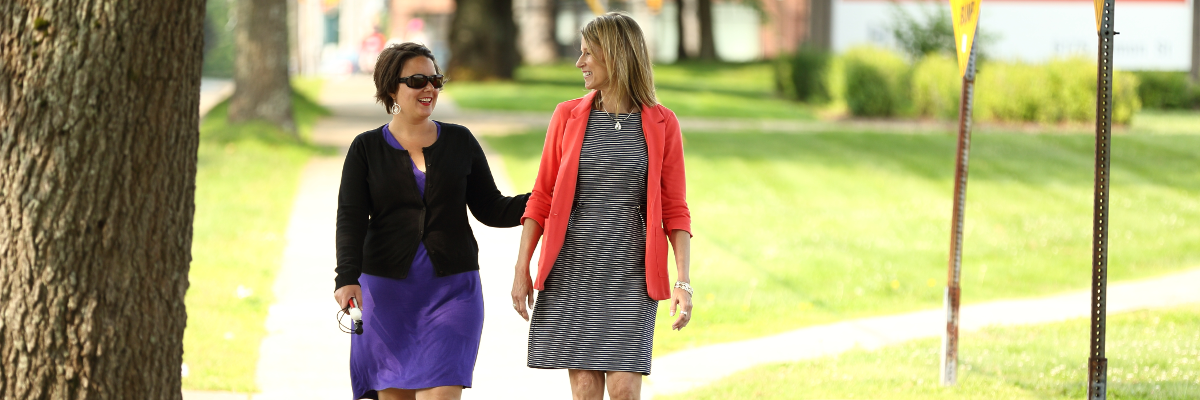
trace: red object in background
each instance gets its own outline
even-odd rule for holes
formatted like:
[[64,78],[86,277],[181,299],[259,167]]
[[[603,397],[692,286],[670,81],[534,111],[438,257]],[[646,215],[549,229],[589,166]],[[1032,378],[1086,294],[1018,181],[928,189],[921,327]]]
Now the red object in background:
[[359,70],[372,74],[378,56],[381,52],[386,44],[386,40],[380,32],[377,31],[363,38],[359,53]]
[[370,35],[369,35],[363,39],[361,50],[362,52],[370,54],[379,54],[383,49],[386,41],[382,33],[376,32]]

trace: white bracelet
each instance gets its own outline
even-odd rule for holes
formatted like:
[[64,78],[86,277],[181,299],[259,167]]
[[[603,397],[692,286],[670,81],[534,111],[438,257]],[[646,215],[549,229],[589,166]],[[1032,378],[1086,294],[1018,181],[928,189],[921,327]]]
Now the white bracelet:
[[681,281],[676,281],[674,285],[674,288],[678,288],[682,289],[687,292],[689,296],[693,296],[693,290],[689,283]]

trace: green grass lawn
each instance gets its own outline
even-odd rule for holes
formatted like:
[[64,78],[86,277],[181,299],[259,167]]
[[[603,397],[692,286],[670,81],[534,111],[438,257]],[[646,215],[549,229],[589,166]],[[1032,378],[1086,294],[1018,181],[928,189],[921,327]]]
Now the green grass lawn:
[[[684,332],[670,332],[666,304],[661,304],[654,351],[659,355],[688,347],[744,339],[851,318],[941,307],[946,281],[955,139],[951,134],[914,134],[832,132],[811,134],[685,133],[689,204],[693,215],[692,278],[696,293],[695,320]],[[970,303],[1006,298],[1040,296],[1088,287],[1092,206],[1093,139],[1090,135],[978,134],[973,139],[963,258],[963,300]],[[1152,276],[1200,265],[1200,135],[1131,133],[1114,137],[1109,278],[1113,281]],[[544,132],[485,138],[503,157],[518,192],[528,190],[534,180]]]
[[[774,118],[779,119],[815,119],[814,109],[807,105],[777,98],[772,87],[774,76],[769,63],[732,64],[706,63],[681,63],[655,66],[656,93],[660,102],[681,116]],[[518,69],[516,80],[512,82],[450,82],[445,91],[461,107],[471,109],[536,111],[550,113],[560,102],[580,97],[586,94],[581,73],[570,63],[548,66],[523,66]]]
[[[184,360],[189,374],[183,380],[184,389],[256,392],[255,373],[259,346],[266,332],[264,323],[269,305],[273,302],[272,289],[285,242],[284,236],[301,169],[310,156],[324,150],[297,143],[263,122],[232,126],[226,124],[227,102],[213,108],[201,123],[196,184],[196,201],[189,289],[185,301],[188,313],[188,323],[184,335]],[[302,136],[307,136],[316,118],[328,112],[302,95],[294,99],[295,114]],[[319,81],[300,81],[295,83],[297,91],[314,97]]]
[[[655,397],[665,399],[1079,399],[1085,398],[1089,333],[1087,319],[1077,319],[1060,323],[1015,327],[991,328],[961,336],[958,386],[949,388],[939,385],[940,339],[924,339],[874,350],[853,350],[843,354],[814,360],[763,366],[743,371],[709,386],[682,395]],[[1141,311],[1110,316],[1107,321],[1106,354],[1108,361],[1108,399],[1200,399],[1200,306],[1192,305],[1168,310]]]

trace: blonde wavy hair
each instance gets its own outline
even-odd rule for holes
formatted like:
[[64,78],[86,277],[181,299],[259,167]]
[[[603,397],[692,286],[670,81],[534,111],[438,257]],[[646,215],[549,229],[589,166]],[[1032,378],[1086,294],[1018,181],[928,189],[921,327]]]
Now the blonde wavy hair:
[[[642,31],[634,19],[622,13],[609,12],[594,19],[585,25],[581,31],[585,44],[592,53],[601,55],[608,74],[609,89],[607,94],[617,98],[630,99],[636,107],[657,105],[654,83],[652,65]],[[601,95],[597,94],[593,101],[593,107],[600,108]]]

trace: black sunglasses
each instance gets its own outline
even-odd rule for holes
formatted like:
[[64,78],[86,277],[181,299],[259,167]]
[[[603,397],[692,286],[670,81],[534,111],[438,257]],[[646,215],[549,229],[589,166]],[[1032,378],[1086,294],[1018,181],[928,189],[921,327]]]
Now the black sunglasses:
[[432,82],[435,89],[441,89],[447,80],[444,76],[440,74],[431,76],[428,76],[420,74],[415,74],[411,76],[400,78],[400,82],[405,83],[409,88],[416,89],[421,89],[427,86],[428,83]]

